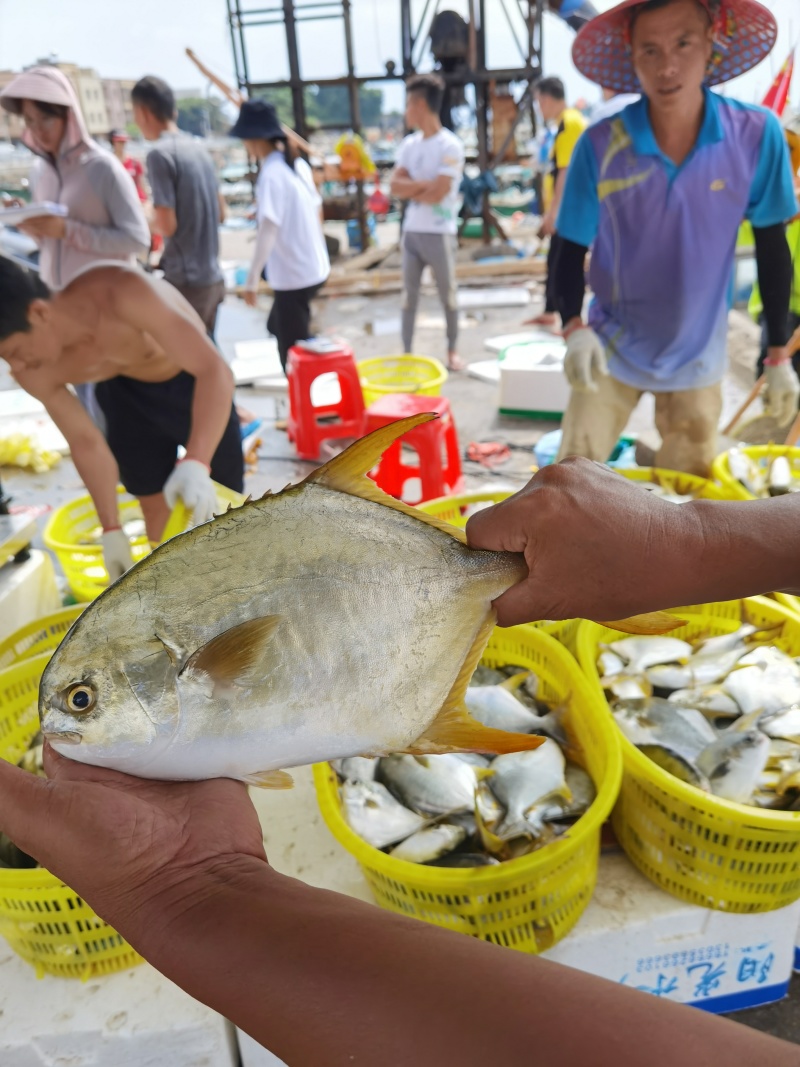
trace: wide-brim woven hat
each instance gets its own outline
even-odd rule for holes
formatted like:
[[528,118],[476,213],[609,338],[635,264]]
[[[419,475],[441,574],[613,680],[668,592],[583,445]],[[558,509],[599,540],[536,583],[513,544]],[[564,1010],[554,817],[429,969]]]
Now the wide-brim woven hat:
[[[713,21],[714,51],[707,78],[707,85],[720,84],[743,74],[761,62],[773,48],[777,38],[778,28],[774,15],[757,0],[699,0],[708,10]],[[619,92],[641,92],[641,87],[633,66],[630,44],[630,16],[632,8],[642,5],[647,0],[625,0],[614,8],[595,17],[580,30],[573,44],[572,55],[574,64],[585,77],[605,88]]]

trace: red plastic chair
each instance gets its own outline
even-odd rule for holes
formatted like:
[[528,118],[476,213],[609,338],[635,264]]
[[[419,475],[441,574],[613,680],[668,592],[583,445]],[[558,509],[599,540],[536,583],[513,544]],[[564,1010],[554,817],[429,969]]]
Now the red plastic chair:
[[[288,435],[301,459],[318,460],[322,442],[334,438],[360,438],[364,432],[364,402],[358,373],[352,350],[344,342],[318,341],[313,340],[298,343],[290,348],[287,365],[289,401]],[[312,385],[322,374],[336,373],[342,395],[338,402],[319,406],[312,404]]]
[[[437,412],[441,418],[417,427],[405,434],[401,441],[394,442],[385,452],[379,464],[370,475],[383,490],[394,497],[413,504],[463,491],[463,480],[457,434],[448,399],[441,397],[430,397],[399,393],[387,395],[376,401],[367,408],[365,416],[365,434],[403,418],[427,412]],[[408,499],[403,493],[409,479],[420,479],[421,493],[418,499]],[[403,451],[404,446],[417,452],[418,463],[414,465],[404,460]]]

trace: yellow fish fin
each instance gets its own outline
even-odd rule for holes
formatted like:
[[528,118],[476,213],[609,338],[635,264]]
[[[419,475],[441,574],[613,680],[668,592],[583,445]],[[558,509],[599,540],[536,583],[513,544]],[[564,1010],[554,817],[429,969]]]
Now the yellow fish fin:
[[289,789],[294,787],[294,780],[287,772],[280,770],[273,770],[271,771],[260,772],[244,777],[243,781],[250,785],[261,788],[274,789]]
[[467,711],[464,701],[466,690],[495,625],[496,617],[492,610],[481,626],[442,708],[431,725],[406,751],[415,755],[419,754],[470,751],[481,753],[505,753],[537,748],[544,742],[545,738],[531,735],[510,733],[486,727],[472,718]]
[[209,641],[194,652],[186,662],[181,674],[198,672],[207,675],[215,685],[250,685],[263,673],[261,666],[267,644],[283,616],[272,615],[255,618],[230,628]]
[[506,856],[507,843],[489,829],[479,809],[479,805],[475,805],[475,818],[478,835],[483,848],[491,855],[498,857]]
[[367,476],[367,472],[376,466],[384,451],[405,433],[438,417],[437,413],[424,413],[396,421],[379,429],[356,441],[343,452],[312,473],[302,484],[316,484],[384,505],[424,522],[466,544],[466,535],[464,531],[388,495]]
[[667,612],[662,611],[638,615],[627,619],[600,623],[601,625],[634,635],[655,635],[664,634],[676,629],[685,624],[685,621]]

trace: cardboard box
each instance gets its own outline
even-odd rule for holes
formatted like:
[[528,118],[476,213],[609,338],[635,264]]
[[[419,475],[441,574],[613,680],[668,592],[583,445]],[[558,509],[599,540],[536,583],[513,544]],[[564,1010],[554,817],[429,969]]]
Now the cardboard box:
[[698,907],[673,898],[645,879],[621,853],[602,856],[596,893],[574,931],[545,955],[549,959],[665,998],[716,1013],[731,1012],[775,1002],[787,996],[795,955],[795,942],[800,916],[800,901],[776,911],[759,914],[731,914]]
[[499,409],[501,413],[537,418],[560,418],[567,406],[570,390],[563,368],[563,364],[566,347],[562,340],[554,340],[511,345],[500,355],[500,390]]

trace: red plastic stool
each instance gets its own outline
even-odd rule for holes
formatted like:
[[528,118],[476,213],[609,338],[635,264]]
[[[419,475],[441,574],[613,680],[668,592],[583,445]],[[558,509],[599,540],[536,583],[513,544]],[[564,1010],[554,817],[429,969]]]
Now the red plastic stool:
[[[382,397],[367,408],[365,416],[365,434],[400,419],[427,412],[437,412],[440,418],[412,429],[387,449],[378,465],[370,475],[383,490],[392,496],[412,504],[463,491],[463,480],[457,435],[448,400],[442,397],[431,397],[397,393]],[[421,484],[421,496],[415,500],[407,500],[403,495],[405,484],[410,478],[418,478]],[[403,462],[402,448],[404,444],[415,450],[420,460],[416,467]]]
[[[343,342],[320,339],[299,342],[289,349],[287,368],[289,403],[288,435],[299,457],[315,461],[319,456],[321,443],[325,440],[344,437],[359,438],[364,434],[364,402],[358,373],[352,350]],[[314,381],[322,375],[334,372],[338,378],[341,395],[339,402],[315,406],[312,402],[311,392]]]

